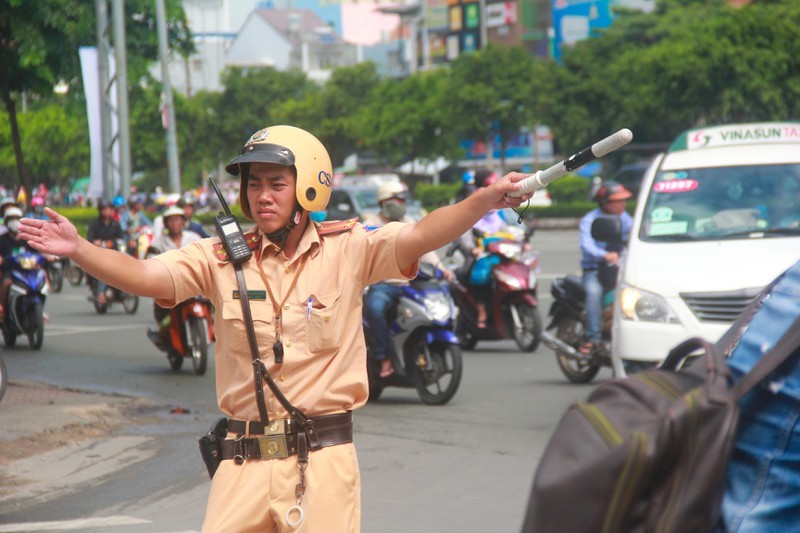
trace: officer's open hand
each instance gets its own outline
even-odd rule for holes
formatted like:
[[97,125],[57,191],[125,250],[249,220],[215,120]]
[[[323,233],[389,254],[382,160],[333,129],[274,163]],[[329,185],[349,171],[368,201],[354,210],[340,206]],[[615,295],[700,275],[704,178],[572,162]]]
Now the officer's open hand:
[[68,257],[77,250],[78,242],[78,234],[76,228],[68,219],[49,208],[45,206],[45,213],[51,220],[43,220],[28,218],[21,218],[19,229],[20,237],[25,240],[35,249],[47,254]]

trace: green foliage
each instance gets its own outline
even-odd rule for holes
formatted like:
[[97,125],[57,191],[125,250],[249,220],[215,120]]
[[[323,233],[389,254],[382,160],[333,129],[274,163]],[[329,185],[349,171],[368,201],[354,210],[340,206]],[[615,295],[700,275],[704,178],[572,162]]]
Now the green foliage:
[[420,201],[423,207],[428,211],[447,205],[451,203],[461,185],[460,183],[452,184],[446,184],[437,186],[430,184],[420,183],[414,188],[413,196]]
[[549,194],[554,203],[568,203],[586,201],[588,197],[591,186],[591,181],[585,178],[575,175],[567,175],[549,184],[547,188]]
[[371,101],[360,110],[358,133],[365,147],[376,150],[383,155],[391,165],[398,165],[408,160],[419,159],[433,161],[439,156],[458,153],[457,142],[452,130],[441,126],[446,123],[450,112],[445,100],[447,93],[446,80],[442,71],[425,72],[399,80],[390,79],[384,80],[375,88]]

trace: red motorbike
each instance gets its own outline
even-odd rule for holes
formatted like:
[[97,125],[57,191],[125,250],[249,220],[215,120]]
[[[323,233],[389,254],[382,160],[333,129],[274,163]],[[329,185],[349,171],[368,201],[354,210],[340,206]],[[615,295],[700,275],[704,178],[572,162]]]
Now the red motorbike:
[[[471,249],[460,240],[451,244],[446,253],[449,258],[459,251],[464,257],[464,265],[454,270],[456,275],[451,284],[451,292],[459,311],[456,321],[455,331],[463,348],[470,350],[474,348],[479,340],[497,340],[513,338],[522,351],[532,352],[539,346],[542,330],[542,319],[538,309],[537,288],[538,257],[525,244],[530,236],[528,231],[522,238],[507,232],[483,235],[473,230],[484,249],[484,256],[478,259],[474,258]],[[491,296],[486,305],[487,317],[485,328],[478,323],[478,297],[474,292],[475,268],[486,269]]]
[[171,368],[176,371],[180,369],[185,358],[191,358],[196,375],[203,375],[206,371],[208,359],[208,346],[215,341],[212,307],[210,300],[198,296],[185,301],[170,309],[156,308],[159,326],[148,329],[147,336],[160,351],[165,352]]

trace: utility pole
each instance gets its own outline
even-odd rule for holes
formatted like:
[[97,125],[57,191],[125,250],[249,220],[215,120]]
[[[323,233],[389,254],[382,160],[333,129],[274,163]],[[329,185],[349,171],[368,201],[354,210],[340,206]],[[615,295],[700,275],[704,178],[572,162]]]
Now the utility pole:
[[112,138],[111,103],[109,99],[110,84],[109,79],[109,66],[108,59],[110,48],[108,38],[109,34],[108,19],[108,8],[106,0],[96,0],[95,4],[96,10],[96,28],[98,40],[97,52],[99,93],[101,122],[102,162],[103,198],[109,201],[112,197],[114,168],[113,161],[113,142]]
[[127,199],[130,189],[131,181],[131,160],[129,114],[128,97],[126,39],[124,19],[124,0],[112,0],[112,11],[115,58],[116,67],[115,72],[118,113],[119,149],[119,158],[120,188],[119,193]]
[[175,117],[173,98],[168,67],[168,44],[164,0],[155,0],[160,59],[162,76],[163,104],[167,111],[166,138],[167,158],[169,177],[169,188],[172,193],[181,193]]

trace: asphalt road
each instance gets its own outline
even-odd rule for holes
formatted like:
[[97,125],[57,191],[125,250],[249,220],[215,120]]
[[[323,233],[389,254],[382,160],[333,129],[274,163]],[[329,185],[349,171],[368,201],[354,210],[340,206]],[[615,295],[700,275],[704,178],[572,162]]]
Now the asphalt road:
[[[41,496],[4,508],[0,502],[0,531],[62,531],[161,532],[200,531],[209,484],[197,450],[197,439],[218,415],[215,401],[213,360],[206,376],[196,376],[187,362],[179,373],[170,370],[165,357],[146,340],[145,331],[152,321],[151,301],[143,299],[136,315],[125,315],[121,306],[112,307],[108,314],[99,317],[86,299],[87,288],[65,286],[64,291],[49,298],[46,309],[51,316],[42,352],[31,352],[22,338],[17,349],[3,351],[11,380],[35,380],[70,388],[147,399],[139,423],[114,432],[112,438],[98,439],[43,458],[42,469],[65,469],[75,481]],[[422,405],[413,390],[387,389],[379,400],[356,413],[356,442],[362,474],[362,530],[367,533],[452,532],[515,532],[520,528],[535,468],[551,433],[568,404],[587,395],[592,385],[570,385],[558,370],[552,351],[541,345],[535,353],[520,353],[512,341],[481,342],[474,351],[466,352],[462,385],[454,399],[444,407]],[[538,231],[532,240],[541,260],[540,295],[542,314],[549,308],[549,282],[553,277],[578,270],[577,232],[573,230]],[[595,381],[611,377],[610,370],[603,370]]]

